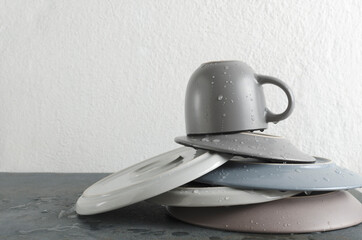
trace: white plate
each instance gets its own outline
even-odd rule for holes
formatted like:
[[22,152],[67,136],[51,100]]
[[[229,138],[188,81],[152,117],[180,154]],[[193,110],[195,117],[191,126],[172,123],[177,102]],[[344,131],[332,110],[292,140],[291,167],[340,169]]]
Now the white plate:
[[275,190],[243,190],[227,187],[216,186],[218,187],[179,187],[147,200],[154,203],[167,206],[190,207],[213,207],[224,206],[243,205],[267,202],[292,196],[301,192],[295,191],[288,191],[284,192]]
[[100,213],[116,209],[153,197],[180,186],[197,178],[215,169],[225,163],[231,158],[229,155],[212,154],[203,150],[197,150],[187,147],[182,147],[149,159],[122,170],[107,177],[97,182],[85,190],[81,197],[77,200],[76,209],[77,213],[83,215],[88,215]]

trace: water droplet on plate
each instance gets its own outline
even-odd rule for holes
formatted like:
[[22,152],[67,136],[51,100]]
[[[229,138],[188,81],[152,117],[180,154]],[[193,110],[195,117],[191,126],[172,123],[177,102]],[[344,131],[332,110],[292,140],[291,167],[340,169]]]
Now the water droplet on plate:
[[212,142],[217,143],[221,142],[220,141],[219,139],[213,139]]

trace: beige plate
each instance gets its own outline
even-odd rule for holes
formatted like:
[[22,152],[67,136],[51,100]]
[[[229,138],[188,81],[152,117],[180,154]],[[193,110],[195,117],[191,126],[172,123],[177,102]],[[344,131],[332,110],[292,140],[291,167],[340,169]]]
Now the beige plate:
[[300,233],[326,231],[344,228],[356,225],[362,222],[362,206],[360,202],[349,193],[345,191],[338,191],[308,196],[297,196],[270,202],[250,205],[226,207],[207,207],[199,208],[177,207],[168,207],[169,213],[174,217],[185,222],[197,225],[225,230],[245,232],[268,233]]

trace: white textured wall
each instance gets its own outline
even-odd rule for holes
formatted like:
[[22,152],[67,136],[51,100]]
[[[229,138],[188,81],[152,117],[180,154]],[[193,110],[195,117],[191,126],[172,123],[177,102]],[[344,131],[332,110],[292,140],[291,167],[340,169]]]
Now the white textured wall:
[[[316,155],[331,158],[339,164],[362,173],[362,1],[290,1],[195,1],[118,1],[61,0],[29,1],[0,0],[0,171],[22,171],[91,172],[114,171],[176,147],[173,138],[185,134],[183,105],[186,86],[189,76],[201,63],[213,60],[236,59],[245,61],[259,73],[275,76],[287,82],[294,91],[297,102],[295,110],[290,118],[270,127],[266,132],[284,135],[304,151]],[[286,103],[283,95],[277,88],[267,87],[266,91],[268,104],[275,111],[282,110]]]

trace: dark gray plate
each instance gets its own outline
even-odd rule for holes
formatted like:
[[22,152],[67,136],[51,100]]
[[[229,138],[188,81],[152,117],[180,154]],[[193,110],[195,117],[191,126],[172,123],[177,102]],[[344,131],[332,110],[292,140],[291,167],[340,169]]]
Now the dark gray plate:
[[285,164],[261,162],[256,159],[237,157],[237,161],[232,160],[218,168],[199,178],[195,181],[208,184],[225,186],[243,189],[259,189],[295,191],[330,191],[346,189],[350,189],[362,187],[362,176],[347,169],[338,166],[330,160],[322,158],[316,157],[316,163],[312,164]]
[[247,156],[266,159],[266,161],[279,162],[315,162],[315,158],[302,152],[293,145],[286,139],[282,137],[263,134],[249,133],[242,133],[229,134],[217,135],[201,135],[177,137],[175,141],[180,144],[197,148],[243,156]]

